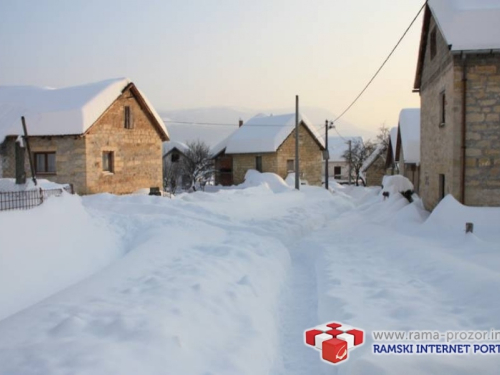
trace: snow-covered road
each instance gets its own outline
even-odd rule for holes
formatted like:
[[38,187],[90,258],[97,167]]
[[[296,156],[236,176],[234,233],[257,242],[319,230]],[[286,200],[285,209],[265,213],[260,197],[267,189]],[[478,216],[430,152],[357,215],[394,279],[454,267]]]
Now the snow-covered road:
[[[100,195],[83,198],[85,211],[100,224],[99,237],[109,231],[108,250],[114,260],[109,266],[101,262],[95,267],[100,270],[87,279],[60,281],[60,288],[68,288],[45,299],[48,291],[33,284],[31,297],[36,304],[0,321],[0,375],[43,374],[200,374],[289,374],[293,375],[318,374],[496,374],[500,365],[500,356],[384,356],[371,354],[372,330],[476,330],[500,328],[500,304],[495,297],[500,289],[498,231],[491,230],[500,216],[498,211],[490,211],[487,220],[472,212],[464,212],[450,199],[430,217],[415,204],[410,205],[400,196],[385,201],[372,189],[341,189],[332,194],[322,189],[305,187],[301,192],[272,184],[241,189],[223,190],[217,193],[186,194],[171,200],[161,197]],[[320,361],[319,353],[303,344],[303,330],[328,321],[341,321],[364,329],[367,334],[367,343],[355,351],[349,361],[336,367]],[[88,238],[74,229],[71,234],[79,240],[75,256],[88,244],[96,245],[95,238],[82,227]],[[476,235],[464,235],[461,225],[465,216],[480,224]],[[78,197],[66,197],[72,206],[80,204]],[[0,295],[12,301],[12,294]],[[58,200],[46,203],[59,206]]]

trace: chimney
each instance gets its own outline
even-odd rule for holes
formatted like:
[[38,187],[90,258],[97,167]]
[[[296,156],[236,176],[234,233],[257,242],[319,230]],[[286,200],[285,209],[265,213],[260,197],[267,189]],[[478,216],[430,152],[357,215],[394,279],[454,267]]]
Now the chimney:
[[240,128],[243,124],[243,120],[241,119],[239,119],[239,124],[238,122],[239,126]]

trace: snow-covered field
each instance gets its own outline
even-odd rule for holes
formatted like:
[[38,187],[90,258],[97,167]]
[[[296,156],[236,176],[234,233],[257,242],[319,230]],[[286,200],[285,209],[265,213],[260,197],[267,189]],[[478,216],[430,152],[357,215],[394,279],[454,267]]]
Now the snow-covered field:
[[[411,204],[397,193],[384,200],[378,189],[334,186],[334,192],[303,185],[299,193],[271,175],[253,175],[240,188],[180,195],[172,199],[140,195],[120,197],[106,194],[85,197],[67,196],[52,199],[30,211],[0,212],[0,374],[107,374],[364,374],[498,374],[500,355],[373,355],[371,348],[373,330],[477,330],[500,329],[500,304],[497,297],[500,286],[500,209],[478,209],[463,207],[448,196],[429,217],[417,200]],[[350,360],[335,367],[320,361],[319,353],[303,344],[304,330],[329,321],[341,321],[366,330],[367,342],[353,353]],[[463,233],[467,221],[475,222],[475,234]]]

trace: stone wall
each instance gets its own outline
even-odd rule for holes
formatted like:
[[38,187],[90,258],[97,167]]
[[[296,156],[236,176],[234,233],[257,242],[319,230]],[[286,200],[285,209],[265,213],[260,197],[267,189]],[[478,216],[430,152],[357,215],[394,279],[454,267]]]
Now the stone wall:
[[262,172],[266,172],[277,173],[277,153],[263,153],[261,154],[253,153],[251,154],[233,154],[233,183],[236,185],[240,184],[244,182],[246,172],[251,169],[256,169],[256,157],[261,155],[262,159]]
[[[86,180],[85,175],[86,171],[85,158],[85,140],[80,136],[56,136],[46,137],[34,136],[29,138],[31,150],[32,154],[39,152],[56,152],[56,173],[37,173],[37,178],[42,179],[47,179],[54,182],[63,184],[70,183],[74,185],[75,192],[79,194],[85,194]],[[17,137],[8,137],[5,142],[4,146],[6,151],[4,158],[4,177],[9,178],[15,178],[15,141]],[[27,179],[31,178],[31,172],[28,156],[25,159],[25,168]]]
[[[110,192],[116,194],[124,194],[133,192],[141,188],[162,187],[162,141],[158,132],[131,92],[127,90],[120,96],[90,129],[85,136],[86,152],[87,185],[86,193]],[[103,171],[102,160],[103,152],[114,152],[114,169],[113,173]],[[124,128],[124,106],[130,106],[133,122],[133,129]]]
[[[460,101],[455,94],[455,76],[453,58],[445,40],[437,27],[437,54],[431,61],[430,54],[430,41],[428,40],[422,74],[422,81],[420,93],[421,99],[421,158],[419,192],[427,209],[433,209],[441,199],[439,188],[439,175],[443,174],[445,178],[445,194],[451,193],[458,199],[460,192],[460,125],[456,118],[460,116]],[[446,95],[446,103],[445,107],[446,121],[445,126],[440,126],[440,95],[443,91]],[[436,26],[434,20],[430,20],[430,31]],[[401,174],[405,175],[404,166],[400,163]]]
[[[465,204],[475,206],[500,206],[500,54],[468,55],[466,60],[467,68],[466,113],[466,161],[465,184]],[[462,65],[457,60],[456,69],[456,81],[458,87],[458,79],[462,77]],[[457,95],[461,94],[461,88],[455,91]]]
[[[303,124],[299,128],[299,163],[301,179],[305,180],[311,185],[322,186],[322,172],[323,154],[320,147],[311,134]],[[278,149],[278,156],[277,160],[278,164],[278,174],[285,179],[288,174],[287,163],[288,160],[295,160],[295,131],[293,131]]]
[[366,186],[382,186],[382,180],[386,172],[386,163],[384,155],[379,155],[366,171],[365,173],[366,177]]

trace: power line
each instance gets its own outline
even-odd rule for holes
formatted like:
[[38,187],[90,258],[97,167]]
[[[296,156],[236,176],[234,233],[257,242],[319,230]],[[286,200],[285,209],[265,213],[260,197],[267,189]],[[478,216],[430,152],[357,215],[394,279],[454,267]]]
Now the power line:
[[427,3],[426,0],[420,9],[397,43],[382,64],[367,84],[360,93],[348,107],[333,121],[334,123],[338,120],[347,112],[351,109],[351,108],[358,100],[364,93],[378,75],[393,54],[402,41],[413,25],[422,11],[425,7]]

